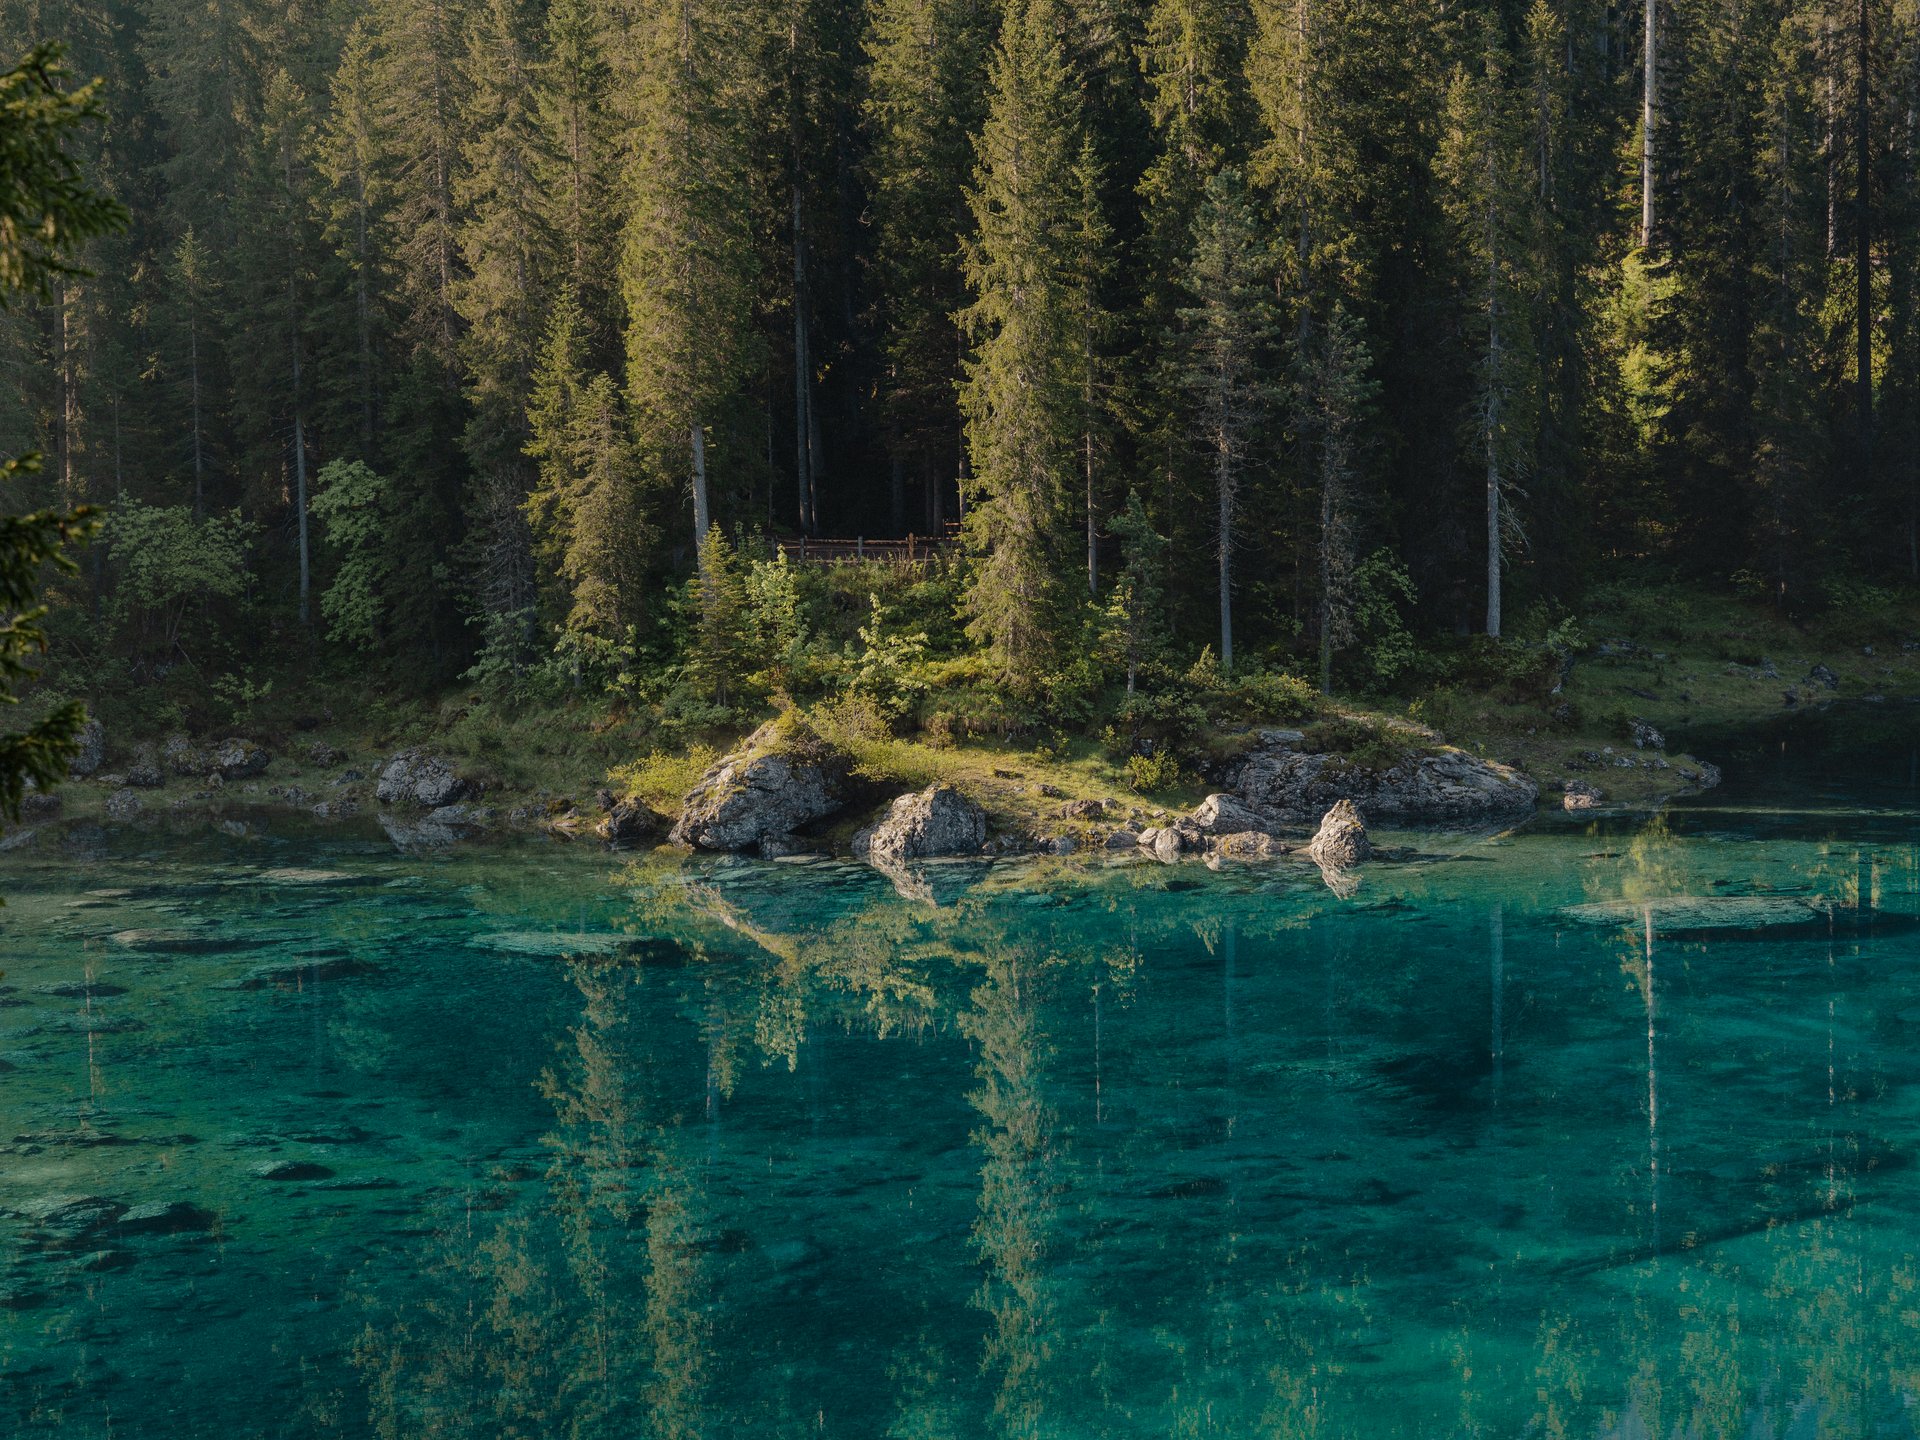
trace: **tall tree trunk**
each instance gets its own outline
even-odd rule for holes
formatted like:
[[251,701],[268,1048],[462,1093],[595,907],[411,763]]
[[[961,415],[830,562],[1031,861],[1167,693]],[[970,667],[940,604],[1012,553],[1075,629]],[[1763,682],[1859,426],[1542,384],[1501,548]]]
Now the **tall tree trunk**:
[[1086,495],[1085,525],[1087,585],[1089,598],[1098,598],[1097,515],[1095,488],[1095,441],[1092,423],[1092,395],[1090,382],[1083,397],[1087,422],[1084,429],[1084,475]]
[[204,457],[200,369],[198,354],[198,311],[190,314],[189,326],[190,348],[190,399],[194,474],[194,514],[196,519],[203,518],[205,510]]
[[1234,499],[1231,441],[1225,436],[1224,428],[1216,446],[1216,468],[1218,527],[1218,570],[1220,637],[1220,660],[1222,671],[1231,674],[1233,666],[1232,597],[1232,576],[1231,571]]
[[1498,253],[1491,208],[1487,220],[1489,235],[1488,274],[1488,377],[1485,415],[1487,571],[1486,634],[1499,639],[1502,627],[1501,478],[1499,449],[1502,419],[1502,340],[1500,332]]
[[369,259],[368,212],[365,175],[363,170],[356,172],[356,319],[360,366],[362,438],[366,461],[370,465],[374,464],[375,410],[371,326],[371,303],[368,277]]
[[690,426],[692,478],[694,512],[695,552],[697,556],[710,528],[711,519],[710,515],[704,427],[697,415]]
[[792,257],[793,269],[795,459],[799,525],[802,533],[809,536],[817,532],[812,472],[813,422],[810,390],[811,368],[806,310],[806,273],[801,189],[796,181],[792,191],[793,223]]
[[1652,248],[1655,218],[1655,135],[1657,119],[1657,0],[1645,0],[1643,56],[1643,100],[1641,162],[1642,196],[1641,245],[1644,250]]
[[1320,634],[1319,638],[1320,688],[1323,695],[1331,694],[1331,674],[1333,650],[1332,599],[1334,501],[1332,485],[1329,478],[1323,476],[1320,509]]
[[1856,273],[1856,361],[1858,369],[1858,411],[1863,465],[1862,484],[1869,484],[1873,450],[1872,297],[1871,251],[1870,18],[1868,0],[1857,0],[1857,65],[1854,126],[1856,175],[1855,257]]

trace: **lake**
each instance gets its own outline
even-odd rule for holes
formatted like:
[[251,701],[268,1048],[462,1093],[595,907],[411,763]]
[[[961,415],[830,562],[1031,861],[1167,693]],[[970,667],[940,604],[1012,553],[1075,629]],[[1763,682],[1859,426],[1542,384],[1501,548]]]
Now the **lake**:
[[1048,860],[938,865],[895,881],[852,862],[683,860],[546,841],[402,852],[379,830],[229,813],[229,829],[50,827],[0,863],[0,1431],[17,1436],[662,1436],[1913,1436],[1920,1393],[1920,768],[1911,709],[1848,728],[1694,742],[1729,780],[1660,814],[1542,818],[1517,833],[1376,836],[1414,851],[1340,899],[1310,866]]

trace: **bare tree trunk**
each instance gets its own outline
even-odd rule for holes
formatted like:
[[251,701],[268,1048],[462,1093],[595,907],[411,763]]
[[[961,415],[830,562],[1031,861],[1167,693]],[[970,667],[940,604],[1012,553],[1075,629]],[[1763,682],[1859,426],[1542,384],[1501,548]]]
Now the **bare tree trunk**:
[[1487,571],[1486,634],[1497,639],[1502,633],[1501,483],[1499,447],[1501,428],[1501,373],[1502,351],[1499,306],[1499,264],[1491,211],[1488,216],[1489,245],[1488,268],[1488,374],[1485,410]]
[[1857,65],[1854,127],[1856,174],[1855,254],[1856,275],[1856,352],[1859,417],[1863,462],[1862,483],[1869,483],[1873,451],[1872,294],[1871,250],[1870,19],[1868,0],[1857,0]]
[[696,416],[690,427],[695,540],[696,556],[710,529],[710,516],[704,429],[700,419]]
[[364,172],[356,175],[356,318],[360,359],[360,374],[363,444],[367,463],[374,463],[375,413],[371,328],[371,307],[368,278],[369,256],[367,205]]
[[1220,660],[1222,671],[1231,674],[1233,666],[1232,599],[1232,579],[1231,570],[1234,502],[1234,482],[1231,441],[1226,437],[1224,424],[1216,445],[1216,470],[1218,521],[1218,568],[1220,635]]
[[795,456],[799,527],[804,535],[816,534],[812,469],[812,436],[813,428],[810,398],[810,362],[805,298],[806,281],[801,189],[796,182],[792,191],[793,221],[792,261],[793,269]]
[[200,370],[198,356],[198,312],[191,316],[189,324],[190,338],[191,414],[194,473],[194,514],[196,519],[204,517],[205,508],[204,463]]
[[1641,247],[1648,250],[1652,247],[1655,219],[1654,181],[1655,161],[1655,135],[1657,120],[1657,0],[1645,0],[1643,65],[1642,168],[1642,200]]
[[1321,490],[1320,521],[1321,544],[1320,563],[1320,687],[1322,695],[1331,694],[1331,672],[1333,651],[1332,600],[1334,501],[1331,477],[1323,475]]
[[1084,439],[1084,474],[1086,494],[1086,560],[1088,593],[1090,598],[1098,598],[1097,519],[1095,488],[1095,443],[1091,421],[1092,403],[1090,384],[1084,399],[1087,417]]

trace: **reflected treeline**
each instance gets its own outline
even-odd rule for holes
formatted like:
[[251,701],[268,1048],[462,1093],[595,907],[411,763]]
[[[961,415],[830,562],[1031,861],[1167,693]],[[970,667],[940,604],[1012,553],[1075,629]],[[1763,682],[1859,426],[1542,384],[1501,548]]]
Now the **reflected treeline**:
[[[1891,1083],[1848,994],[1847,952],[1871,936],[1836,937],[1830,975],[1808,989],[1804,949],[1771,963],[1832,1006],[1742,1035],[1751,1062],[1778,1074],[1752,1101],[1781,1107],[1764,1137],[1704,1125],[1729,1057],[1713,1044],[1726,942],[1661,938],[1650,903],[1700,885],[1702,857],[1657,823],[1586,872],[1589,898],[1649,902],[1639,925],[1573,934],[1505,899],[1433,911],[1417,948],[1399,911],[1222,884],[1187,892],[1125,874],[1036,898],[989,880],[941,907],[836,874],[636,870],[632,928],[673,943],[642,960],[570,962],[574,1017],[537,1083],[553,1112],[536,1157],[505,1160],[439,1202],[409,1254],[407,1283],[367,1276],[353,1392],[328,1413],[364,1412],[380,1436],[1207,1436],[1842,1437],[1896,1424],[1920,1398],[1920,1266],[1885,1221],[1912,1193],[1903,1157],[1869,1140],[1861,1100]],[[1461,1063],[1439,1120],[1412,1106],[1404,1051],[1445,1044],[1457,1019]],[[1795,883],[1878,896],[1890,882],[1838,852]]]

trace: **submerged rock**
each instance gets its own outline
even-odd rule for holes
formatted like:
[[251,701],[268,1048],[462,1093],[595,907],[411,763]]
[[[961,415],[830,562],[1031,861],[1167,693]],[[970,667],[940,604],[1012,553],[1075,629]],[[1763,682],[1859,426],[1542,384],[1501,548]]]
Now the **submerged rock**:
[[981,806],[950,785],[935,784],[924,791],[897,797],[880,823],[854,839],[855,852],[881,863],[896,863],[923,858],[978,854],[988,838],[986,815]]
[[1295,751],[1290,745],[1261,745],[1228,766],[1227,778],[1236,797],[1268,825],[1308,820],[1341,800],[1351,801],[1370,816],[1419,823],[1478,821],[1532,810],[1538,799],[1538,784],[1512,767],[1449,749],[1407,756],[1386,769],[1371,768],[1335,755]]
[[121,1234],[170,1234],[211,1229],[216,1216],[188,1201],[163,1201],[136,1205],[119,1217],[115,1230]]
[[1655,934],[1670,935],[1827,926],[1831,908],[1824,902],[1800,896],[1673,896],[1641,901],[1627,900],[1606,901],[1566,907],[1560,912],[1567,919],[1583,924],[1606,927],[1619,926],[1642,929],[1650,924]]
[[748,851],[835,814],[843,807],[850,765],[847,759],[803,726],[781,718],[761,726],[741,747],[714,764],[686,795],[681,815],[668,837],[674,843],[701,849],[730,852]]
[[1372,849],[1362,815],[1350,800],[1342,799],[1326,813],[1316,834],[1306,849],[1307,855],[1324,869],[1347,870],[1371,857]]
[[278,1182],[309,1180],[321,1180],[331,1178],[335,1172],[323,1165],[309,1161],[279,1160],[263,1162],[252,1167],[250,1173],[256,1178]]

